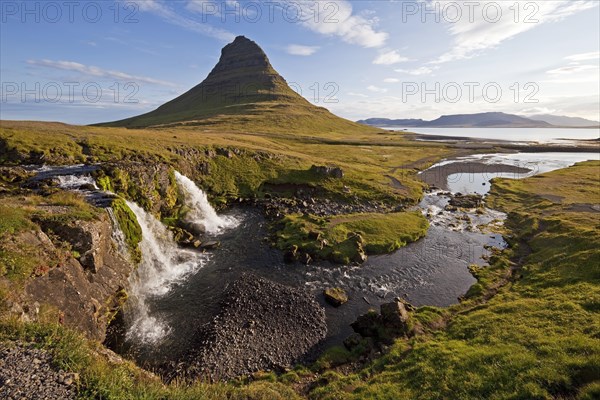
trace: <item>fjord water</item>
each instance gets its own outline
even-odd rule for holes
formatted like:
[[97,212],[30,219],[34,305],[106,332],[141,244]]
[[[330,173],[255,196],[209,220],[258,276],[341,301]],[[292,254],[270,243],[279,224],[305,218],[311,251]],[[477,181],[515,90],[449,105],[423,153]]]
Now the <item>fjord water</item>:
[[405,130],[411,132],[425,135],[455,137],[464,137],[477,139],[500,140],[514,142],[562,143],[575,140],[591,140],[600,138],[600,129],[594,128],[590,129],[572,128],[429,128],[425,127],[421,128],[391,127],[388,126],[380,128],[388,130]]
[[590,160],[600,160],[600,153],[589,153],[550,152],[546,153],[523,153],[501,154],[484,154],[467,156],[439,163],[431,167],[442,166],[449,163],[467,163],[476,161],[491,166],[504,165],[529,169],[528,173],[500,172],[488,172],[476,173],[470,172],[467,168],[464,172],[451,174],[447,178],[447,185],[449,190],[454,193],[475,193],[483,195],[487,194],[491,188],[490,181],[495,178],[501,178],[520,179],[568,167],[578,162]]

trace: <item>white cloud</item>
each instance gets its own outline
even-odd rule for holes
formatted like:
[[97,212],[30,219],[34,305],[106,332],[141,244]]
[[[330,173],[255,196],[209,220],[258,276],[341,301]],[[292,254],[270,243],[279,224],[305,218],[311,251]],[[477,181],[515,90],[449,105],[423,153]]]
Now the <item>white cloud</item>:
[[569,65],[555,69],[547,71],[548,74],[555,75],[563,75],[574,74],[586,71],[593,70],[597,70],[600,68],[596,65],[583,65],[574,63]]
[[317,33],[327,36],[336,36],[348,43],[357,45],[368,48],[380,47],[384,45],[389,36],[386,32],[379,31],[375,28],[378,22],[377,18],[354,14],[352,5],[350,1],[344,0],[312,1],[314,0],[284,0],[278,3],[282,6],[290,8],[289,14],[294,16],[294,9],[299,10],[301,15],[300,20],[303,26]]
[[543,107],[531,107],[533,108],[524,109],[520,114],[527,116],[544,115],[553,114],[557,112],[557,110],[553,108]]
[[288,46],[286,50],[288,54],[292,55],[303,56],[309,56],[315,53],[319,48],[318,46],[312,46],[298,45],[292,44]]
[[423,67],[418,67],[420,68],[412,69],[397,69],[395,70],[396,72],[410,75],[417,76],[430,75],[437,68]]
[[400,82],[400,80],[396,78],[388,78],[384,79],[384,82],[387,83],[396,83]]
[[373,62],[373,64],[380,65],[391,65],[403,62],[409,61],[409,59],[400,55],[395,49],[390,51],[382,52]]
[[158,0],[145,0],[138,3],[139,9],[144,12],[148,12],[157,15],[167,22],[181,27],[187,30],[225,41],[232,41],[236,36],[232,33],[225,30],[213,27],[205,23],[201,23],[192,19],[186,17],[179,14],[164,3]]
[[[579,1],[557,0],[530,2],[521,1],[517,7],[521,10],[519,17],[515,23],[515,1],[497,1],[471,2],[476,5],[472,13],[465,4],[449,0],[430,1],[430,5],[438,5],[440,10],[452,3],[461,6],[462,16],[455,22],[449,22],[449,33],[454,39],[452,49],[442,55],[431,63],[441,63],[474,57],[488,49],[496,47],[505,41],[544,23],[559,21],[575,13],[598,6],[596,1],[590,0]],[[454,19],[448,15],[445,19]],[[486,8],[486,4],[490,4],[490,8]],[[500,19],[495,20],[498,14]],[[527,6],[529,2],[533,6]],[[497,12],[498,7],[501,11]]]
[[378,93],[385,93],[389,90],[388,89],[382,88],[372,85],[371,85],[367,87],[367,90]]
[[78,72],[86,76],[98,77],[99,78],[113,79],[136,82],[137,83],[146,83],[164,86],[176,87],[176,85],[170,82],[164,81],[142,76],[128,74],[123,72],[112,70],[106,70],[98,67],[85,65],[83,64],[71,61],[55,61],[44,59],[42,60],[28,60],[27,64],[41,67]]
[[590,53],[585,53],[572,55],[567,57],[565,57],[565,59],[573,61],[580,61],[595,60],[599,60],[600,58],[600,52],[588,52]]
[[368,98],[370,96],[360,93],[350,92],[346,93],[350,96],[352,96],[364,98]]

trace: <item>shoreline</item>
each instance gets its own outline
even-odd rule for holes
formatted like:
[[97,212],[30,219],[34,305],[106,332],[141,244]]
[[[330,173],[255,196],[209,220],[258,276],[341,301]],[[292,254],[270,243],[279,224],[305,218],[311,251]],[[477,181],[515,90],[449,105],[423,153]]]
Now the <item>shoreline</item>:
[[515,141],[496,139],[476,138],[461,136],[448,136],[405,132],[406,137],[412,140],[425,142],[442,143],[454,148],[474,150],[480,150],[491,149],[527,152],[600,152],[600,140],[596,139],[589,139],[573,140],[567,139],[571,144],[528,142]]

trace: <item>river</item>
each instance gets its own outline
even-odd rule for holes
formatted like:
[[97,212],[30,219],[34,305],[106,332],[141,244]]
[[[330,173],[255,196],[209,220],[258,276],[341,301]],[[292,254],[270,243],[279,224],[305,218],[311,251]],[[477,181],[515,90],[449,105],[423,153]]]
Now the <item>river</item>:
[[[502,236],[495,232],[506,216],[494,210],[449,212],[443,211],[450,198],[439,192],[427,193],[418,207],[430,220],[430,228],[426,237],[389,255],[371,256],[362,266],[342,266],[321,262],[308,265],[284,264],[282,253],[268,246],[264,239],[267,235],[267,223],[259,210],[249,207],[234,207],[222,215],[217,215],[200,189],[185,177],[178,175],[179,186],[186,191],[186,202],[199,219],[210,222],[206,240],[217,240],[222,243],[220,248],[205,254],[178,249],[166,230],[156,219],[134,204],[129,203],[144,231],[142,246],[144,260],[133,277],[131,299],[124,310],[126,334],[114,343],[115,349],[147,366],[157,366],[166,361],[175,360],[191,346],[196,330],[215,315],[224,291],[241,273],[249,271],[278,282],[311,290],[326,310],[328,331],[323,347],[338,344],[352,332],[350,325],[361,314],[397,297],[403,297],[415,305],[450,306],[476,281],[467,269],[470,264],[484,265],[489,246],[499,248],[506,246]],[[473,173],[468,170],[446,176],[448,187],[453,192],[485,194],[492,178],[502,173],[502,166],[528,168],[529,172],[511,175],[519,178],[568,166],[585,159],[598,159],[598,154],[588,153],[519,153],[478,155],[443,161],[432,167],[442,170],[449,165],[469,165],[474,162],[501,167],[498,174]],[[75,191],[80,183],[91,184],[88,167],[81,166],[59,171],[43,171],[42,176],[55,176],[62,187]],[[338,309],[324,303],[322,291],[328,287],[343,287],[349,295],[350,301]]]

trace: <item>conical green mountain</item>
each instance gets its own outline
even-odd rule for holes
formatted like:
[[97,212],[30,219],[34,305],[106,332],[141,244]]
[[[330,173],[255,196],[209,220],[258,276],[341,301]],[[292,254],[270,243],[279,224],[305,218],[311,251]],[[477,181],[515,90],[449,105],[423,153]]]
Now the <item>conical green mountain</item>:
[[276,130],[294,132],[300,131],[320,133],[331,131],[343,132],[349,130],[369,131],[365,126],[337,117],[324,108],[313,105],[290,88],[284,78],[279,75],[271,65],[266,53],[254,42],[240,35],[234,41],[223,48],[220,60],[204,81],[187,92],[161,106],[152,112],[119,121],[101,124],[103,126],[138,128],[168,126],[198,126],[231,128],[235,130],[244,129],[256,131],[272,131]]

